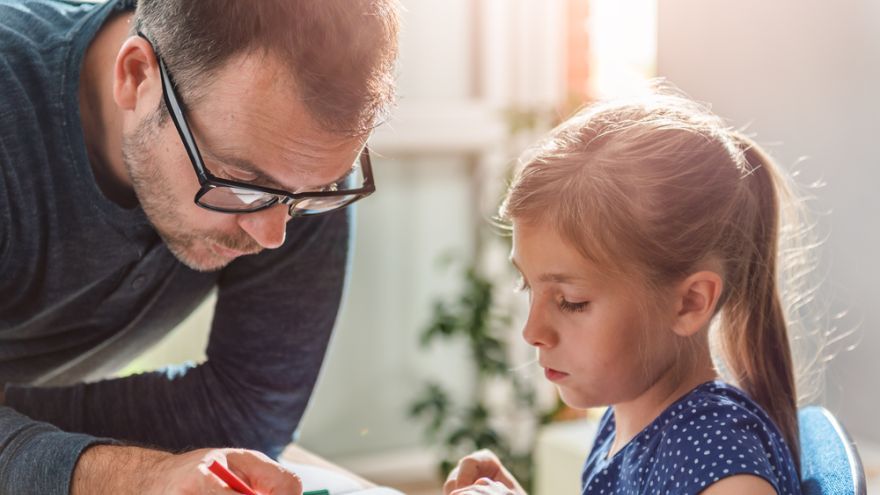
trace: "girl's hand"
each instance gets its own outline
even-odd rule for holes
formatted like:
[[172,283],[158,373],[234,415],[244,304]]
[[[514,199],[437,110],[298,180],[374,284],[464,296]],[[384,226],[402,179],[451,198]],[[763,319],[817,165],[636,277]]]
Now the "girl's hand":
[[519,495],[525,492],[518,492],[499,482],[491,480],[487,478],[481,478],[472,485],[452,491],[449,495]]
[[[444,495],[461,494],[496,494],[527,495],[516,480],[502,464],[496,455],[490,451],[485,449],[473,453],[461,459],[456,468],[451,471],[444,485]],[[508,491],[496,491],[500,488],[506,488]],[[477,483],[480,479],[486,479],[481,483]],[[491,490],[489,491],[473,491],[475,490]],[[455,491],[465,489],[465,491]]]

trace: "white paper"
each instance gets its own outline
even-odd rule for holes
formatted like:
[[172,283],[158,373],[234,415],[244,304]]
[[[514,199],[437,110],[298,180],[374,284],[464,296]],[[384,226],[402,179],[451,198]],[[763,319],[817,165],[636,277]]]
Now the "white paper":
[[281,464],[287,469],[297,474],[303,482],[303,491],[309,491],[325,489],[329,491],[331,495],[405,495],[398,491],[385,487],[362,488],[361,484],[342,473],[317,466],[286,462],[282,461]]

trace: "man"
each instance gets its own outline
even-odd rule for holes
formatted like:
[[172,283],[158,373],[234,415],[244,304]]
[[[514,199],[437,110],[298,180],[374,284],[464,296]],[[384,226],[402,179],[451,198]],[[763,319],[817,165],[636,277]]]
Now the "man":
[[[374,190],[366,139],[392,98],[397,29],[394,0],[139,0],[112,0],[104,4],[58,0],[0,0],[0,385],[0,493],[234,493],[205,469],[206,459],[218,458],[262,493],[299,493],[298,481],[259,452],[275,456],[292,438],[316,379],[340,302],[348,252],[349,220],[344,207]],[[99,382],[183,320],[215,286],[219,294],[204,364]],[[228,446],[254,450],[192,450]]]

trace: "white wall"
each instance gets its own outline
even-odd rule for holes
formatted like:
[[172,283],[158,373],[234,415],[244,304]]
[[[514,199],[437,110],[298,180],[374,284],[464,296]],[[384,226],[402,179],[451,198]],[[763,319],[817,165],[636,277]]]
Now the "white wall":
[[437,261],[446,252],[454,250],[469,257],[473,240],[473,224],[466,166],[461,158],[435,158],[384,160],[375,167],[378,193],[359,205],[355,253],[348,292],[318,387],[301,428],[301,444],[321,454],[335,458],[417,445],[421,438],[421,425],[407,418],[408,404],[423,390],[426,379],[440,382],[454,391],[469,391],[469,368],[465,349],[454,347],[428,353],[420,349],[418,337],[427,323],[434,299],[455,289],[458,276],[442,271]]
[[[880,3],[875,0],[658,0],[658,71],[696,99],[712,103],[713,109],[736,125],[750,124],[750,128],[784,166],[792,166],[801,156],[808,159],[802,166],[808,180],[823,178],[828,186],[817,191],[813,209],[831,213],[820,216],[819,233],[828,236],[821,253],[821,273],[826,273],[817,308],[827,306],[828,326],[837,325],[840,332],[855,329],[856,333],[834,348],[844,351],[827,368],[826,402],[855,436],[880,441],[880,427],[877,422],[880,399],[876,382],[880,369],[880,283],[880,258],[877,253],[880,242],[880,155],[876,147],[880,107]],[[844,309],[849,313],[835,322],[832,317]],[[843,349],[850,344],[858,344],[852,352]]]
[[[445,127],[430,118],[445,106],[463,109],[473,93],[473,8],[469,0],[455,0],[444,2],[404,2],[398,89],[399,105],[390,121],[380,129],[372,145],[379,156],[375,161],[377,193],[359,205],[355,254],[348,292],[318,387],[301,426],[301,445],[335,460],[420,445],[422,425],[407,418],[408,405],[423,389],[425,379],[438,380],[455,392],[469,391],[467,358],[464,349],[451,348],[427,354],[419,347],[419,336],[429,319],[434,299],[455,290],[457,277],[440,269],[437,260],[451,249],[470,258],[474,241],[473,201],[469,181],[470,155],[425,144],[431,142],[428,130],[442,135]],[[469,128],[468,122],[461,122],[459,128]]]

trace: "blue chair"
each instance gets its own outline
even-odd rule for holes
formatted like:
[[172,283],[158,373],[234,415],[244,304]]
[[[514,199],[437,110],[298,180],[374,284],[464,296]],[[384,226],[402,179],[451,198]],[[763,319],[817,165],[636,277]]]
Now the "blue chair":
[[866,495],[865,473],[855,445],[837,419],[827,409],[817,406],[809,406],[799,410],[798,414],[801,457],[801,484],[803,495]]

